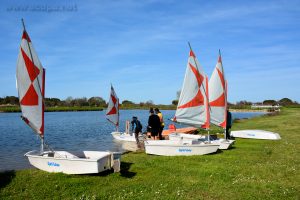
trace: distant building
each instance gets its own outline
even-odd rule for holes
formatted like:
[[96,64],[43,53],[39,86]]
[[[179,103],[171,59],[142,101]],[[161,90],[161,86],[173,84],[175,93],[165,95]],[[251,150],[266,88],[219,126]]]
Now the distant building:
[[251,107],[251,109],[267,109],[271,111],[280,111],[280,107],[281,107],[279,104],[273,105],[255,104],[252,104]]

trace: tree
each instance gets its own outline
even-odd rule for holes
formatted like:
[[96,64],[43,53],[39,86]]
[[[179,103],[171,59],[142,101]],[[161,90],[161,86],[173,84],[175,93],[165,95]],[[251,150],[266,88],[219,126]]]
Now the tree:
[[277,103],[277,101],[273,100],[264,100],[263,103],[265,105],[276,105]]
[[85,97],[81,97],[83,98],[76,98],[72,100],[71,105],[76,106],[88,106],[89,105],[87,101],[87,98]]
[[150,106],[154,105],[154,102],[152,100],[149,100],[144,103],[148,106]]
[[278,103],[283,106],[289,105],[293,105],[294,103],[291,99],[287,98],[284,98],[280,100],[279,99]]
[[88,99],[88,102],[89,106],[101,106],[105,107],[106,105],[106,103],[104,99],[100,97],[92,97]]
[[12,96],[6,96],[2,101],[3,104],[5,104],[18,105],[19,103],[19,101],[18,97]]
[[133,102],[128,100],[124,100],[123,102],[122,100],[122,104],[127,105],[133,105],[134,103]]
[[45,101],[45,106],[53,107],[56,106],[61,106],[63,103],[60,99],[56,98],[46,98],[44,99]]
[[66,106],[71,106],[73,99],[70,95],[69,98],[68,96],[64,102]]
[[173,100],[172,103],[173,105],[177,106],[178,104],[178,100]]
[[237,101],[236,105],[252,105],[252,102],[249,102],[245,100],[243,100],[238,102]]

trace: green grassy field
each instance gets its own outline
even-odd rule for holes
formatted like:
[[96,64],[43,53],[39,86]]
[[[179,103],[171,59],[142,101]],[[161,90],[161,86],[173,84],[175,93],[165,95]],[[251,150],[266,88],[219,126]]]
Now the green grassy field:
[[262,129],[280,133],[282,139],[277,141],[238,139],[233,149],[216,153],[212,155],[184,157],[166,157],[146,155],[145,153],[129,153],[122,156],[121,173],[106,172],[98,175],[75,175],[53,174],[33,169],[0,173],[0,199],[273,199],[300,199],[300,178],[299,173],[300,159],[299,155],[300,145],[300,109],[284,109],[279,115],[258,117],[248,120],[241,120],[234,124],[233,130],[246,129]]

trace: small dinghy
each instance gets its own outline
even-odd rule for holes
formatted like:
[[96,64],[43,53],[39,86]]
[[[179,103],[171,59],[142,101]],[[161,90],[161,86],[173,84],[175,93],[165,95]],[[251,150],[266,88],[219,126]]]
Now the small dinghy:
[[237,131],[231,131],[231,135],[232,137],[241,138],[256,139],[273,140],[280,140],[281,138],[279,134],[277,133],[272,132],[263,130],[239,130]]
[[112,85],[111,84],[111,89],[110,96],[107,109],[106,115],[106,119],[114,125],[116,129],[116,131],[113,131],[111,134],[115,140],[119,141],[132,142],[136,142],[136,140],[134,134],[130,133],[130,123],[131,122],[127,121],[126,122],[125,132],[120,132],[119,129],[119,115],[120,117],[119,110],[119,98],[118,98]]
[[129,134],[125,132],[113,132],[111,133],[113,137],[113,138],[119,141],[130,142],[136,142],[136,140],[134,134]]
[[[44,107],[45,85],[45,70],[42,66],[34,49],[31,41],[25,29],[25,25],[22,19],[23,27],[24,27],[17,64],[16,77],[19,100],[22,113],[21,117],[27,125],[31,127],[36,134],[41,138],[41,151],[30,151],[24,155],[28,157],[30,164],[39,169],[49,172],[60,172],[68,174],[87,174],[98,173],[112,168],[116,171],[120,171],[120,153],[114,153],[103,151],[84,151],[78,154],[74,154],[66,151],[56,151],[51,149],[44,141]],[[49,149],[44,151],[44,147]]]

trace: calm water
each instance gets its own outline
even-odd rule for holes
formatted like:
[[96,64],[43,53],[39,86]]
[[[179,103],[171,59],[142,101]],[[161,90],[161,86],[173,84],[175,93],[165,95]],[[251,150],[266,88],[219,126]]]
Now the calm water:
[[[99,150],[122,151],[120,143],[114,141],[110,133],[114,130],[114,126],[109,123],[105,118],[105,112],[92,112],[49,112],[45,113],[45,137],[46,141],[53,149],[58,150],[78,151],[85,150]],[[26,152],[40,148],[40,142],[38,137],[33,132],[20,118],[20,113],[0,113],[0,171],[7,170],[28,168],[31,167],[27,159],[23,156]],[[120,130],[125,131],[125,121],[130,120],[132,116],[137,116],[143,124],[143,130],[145,130],[148,118],[148,110],[122,110],[120,113]],[[248,118],[260,115],[263,113],[256,112],[254,113],[232,113],[234,118]],[[165,119],[173,117],[175,112],[174,110],[162,110]],[[169,120],[165,120],[166,128],[171,123]],[[180,125],[176,125],[177,127],[181,127]]]

